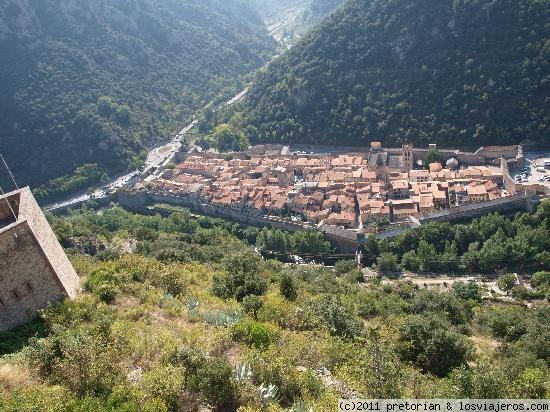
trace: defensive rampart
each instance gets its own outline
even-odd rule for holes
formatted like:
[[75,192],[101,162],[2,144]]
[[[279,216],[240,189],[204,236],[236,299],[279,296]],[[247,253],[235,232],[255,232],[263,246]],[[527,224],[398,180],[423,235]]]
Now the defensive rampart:
[[526,202],[527,196],[523,193],[489,201],[468,204],[444,210],[423,214],[418,217],[418,219],[421,223],[449,221],[465,219],[478,217],[491,212],[503,212],[517,210],[526,210],[527,207]]
[[550,196],[550,185],[546,184],[533,182],[525,183],[519,183],[514,180],[511,175],[509,171],[508,161],[506,159],[502,158],[500,163],[503,176],[504,185],[506,189],[509,193],[525,192],[529,194],[538,194],[548,196]]
[[148,212],[147,206],[157,203],[185,207],[195,212],[210,216],[232,220],[241,223],[254,226],[268,226],[286,231],[295,232],[305,230],[312,227],[310,225],[300,222],[293,222],[279,217],[256,214],[237,208],[226,207],[214,205],[193,197],[178,196],[167,193],[152,193],[143,191],[141,192],[124,192],[119,194],[118,199],[119,203],[124,207],[135,212]]

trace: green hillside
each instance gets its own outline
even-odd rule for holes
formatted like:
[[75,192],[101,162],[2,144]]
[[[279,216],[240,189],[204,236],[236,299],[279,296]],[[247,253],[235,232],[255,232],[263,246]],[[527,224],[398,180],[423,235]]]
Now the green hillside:
[[95,164],[108,173],[124,170],[148,144],[166,139],[194,110],[215,97],[222,88],[235,88],[236,78],[262,65],[274,52],[275,46],[258,14],[235,0],[84,0],[76,2],[67,0],[0,0],[0,111],[0,147],[21,183],[37,185],[49,179],[69,174],[83,164]]
[[[415,256],[421,265],[456,261],[471,274],[472,253],[504,273],[537,273],[523,285],[515,285],[515,275],[503,275],[498,282],[508,297],[491,291],[495,284],[443,281],[431,275],[430,282],[439,281],[440,289],[405,280],[364,280],[353,261],[340,261],[334,269],[317,265],[284,265],[278,261],[262,259],[254,248],[273,247],[283,232],[241,226],[234,223],[174,211],[169,217],[133,215],[117,207],[102,210],[82,209],[65,218],[49,218],[82,280],[83,291],[73,300],[50,306],[35,322],[10,332],[0,333],[0,410],[8,412],[154,412],[207,411],[271,412],[334,411],[340,398],[458,398],[462,399],[547,398],[550,394],[550,286],[549,257],[550,203],[545,202],[533,214],[518,214],[513,220],[494,214],[474,220],[471,225],[432,224],[410,231],[391,242],[370,240],[368,249],[379,270],[394,270],[398,262],[407,267]],[[290,235],[292,247],[310,247],[319,233],[301,232]],[[524,260],[510,259],[510,249]],[[433,271],[433,266],[418,269]]]
[[550,2],[546,0],[444,0],[436,2],[425,0],[411,2],[396,0],[352,0],[327,19],[298,45],[271,65],[268,70],[258,76],[247,98],[243,112],[247,134],[252,142],[280,142],[364,144],[372,140],[381,140],[388,144],[398,144],[406,140],[421,145],[431,142],[451,146],[473,146],[518,142],[529,139],[548,143],[550,123]]
[[311,3],[304,13],[302,17],[302,22],[304,26],[310,28],[321,21],[332,12],[340,6],[345,3],[345,0],[312,0]]

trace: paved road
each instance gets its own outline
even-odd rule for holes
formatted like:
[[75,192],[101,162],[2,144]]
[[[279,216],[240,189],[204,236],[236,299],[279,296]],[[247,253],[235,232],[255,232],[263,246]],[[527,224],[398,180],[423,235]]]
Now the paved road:
[[[110,191],[115,191],[123,187],[139,176],[146,174],[151,170],[160,167],[166,160],[170,158],[180,149],[183,138],[198,122],[194,120],[178,132],[170,142],[154,148],[150,150],[143,171],[136,170],[120,176],[98,189],[90,195],[87,193],[81,193],[70,198],[44,207],[45,210],[53,210],[60,209],[92,199],[100,199],[106,197]],[[230,106],[242,100],[250,88],[247,87],[225,103],[225,107]],[[267,66],[280,55],[276,55],[259,70],[263,70]],[[284,27],[294,21],[296,16],[284,23]],[[276,30],[281,30],[281,26]]]
[[290,18],[273,29],[269,32],[270,36],[274,36],[277,32],[283,29],[292,23],[297,19],[297,16],[292,16],[294,17]]
[[244,98],[244,97],[247,93],[249,89],[247,86],[243,91],[238,94],[233,98],[226,103],[226,106],[230,106],[233,104],[238,102]]
[[[154,148],[149,151],[143,171],[135,170],[120,176],[96,190],[91,194],[85,193],[81,193],[70,198],[44,207],[45,210],[50,211],[64,208],[81,203],[88,200],[105,198],[109,192],[115,191],[130,183],[134,179],[141,175],[146,175],[151,170],[159,167],[176,153],[181,147],[183,137],[197,124],[197,120],[194,120],[177,133],[170,142]],[[248,90],[248,87],[227,102],[227,106],[234,104],[243,98]]]

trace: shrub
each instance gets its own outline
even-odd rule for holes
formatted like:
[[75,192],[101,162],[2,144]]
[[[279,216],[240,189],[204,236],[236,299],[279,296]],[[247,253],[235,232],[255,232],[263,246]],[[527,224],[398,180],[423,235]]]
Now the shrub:
[[[114,388],[106,401],[105,410],[113,411],[136,412],[167,412],[168,410],[167,406],[161,399],[154,397],[148,397],[146,393],[145,393],[134,385],[130,385],[125,382]],[[93,410],[102,411],[101,408],[90,408],[81,410]]]
[[229,256],[223,259],[222,264],[228,274],[227,276],[214,276],[212,292],[215,296],[225,299],[233,297],[239,302],[249,295],[261,296],[265,294],[268,288],[267,282],[260,273],[263,267],[263,263],[262,258],[253,251],[246,249],[244,252]]
[[530,295],[529,291],[522,285],[517,285],[512,288],[512,289],[510,293],[515,299],[520,300],[527,299]]
[[373,295],[364,293],[364,294],[359,295],[359,299],[358,312],[359,316],[365,319],[368,319],[379,314],[376,308],[376,304],[377,298]]
[[119,288],[115,285],[110,283],[103,283],[96,288],[95,293],[101,301],[109,304],[115,301],[116,296],[119,292]]
[[456,392],[455,397],[462,399],[468,398],[473,399],[499,399],[505,397],[505,380],[503,375],[498,369],[487,363],[481,363],[471,367],[463,366],[454,370],[450,375],[450,379]]
[[184,382],[182,370],[173,366],[158,366],[144,373],[140,385],[142,391],[150,397],[160,399],[167,406],[169,410],[176,410],[178,406],[179,400],[183,387]]
[[213,295],[225,300],[233,297],[232,291],[230,287],[229,280],[227,276],[218,275],[214,275],[213,280],[212,289],[211,291]]
[[253,380],[257,385],[261,385],[265,388],[269,386],[276,387],[279,404],[284,407],[290,407],[301,395],[302,382],[300,374],[296,369],[292,360],[287,357],[281,356],[274,353],[270,350],[261,356],[257,356],[252,360]]
[[55,384],[62,384],[79,396],[99,396],[108,395],[114,386],[123,379],[122,371],[119,362],[119,355],[113,346],[105,341],[104,337],[93,334],[89,331],[78,328],[64,333],[36,341],[28,348],[27,355],[32,366],[44,378]]
[[354,339],[362,333],[362,323],[353,313],[349,308],[343,305],[339,297],[327,296],[317,305],[317,312],[327,327],[330,334],[334,336],[338,336],[347,339]]
[[399,351],[402,359],[413,363],[424,371],[443,378],[453,369],[465,364],[471,356],[472,348],[464,336],[456,332],[449,323],[433,315],[429,316],[412,315],[408,317],[400,328],[399,345]]
[[116,319],[116,315],[114,309],[110,306],[98,302],[96,297],[83,296],[72,300],[65,300],[54,304],[50,306],[42,312],[42,317],[47,329],[51,332],[74,328],[84,323],[94,324],[96,328],[97,332],[109,333],[110,327]]
[[403,374],[401,370],[400,363],[394,351],[390,349],[391,346],[389,340],[384,340],[380,333],[379,329],[373,328],[368,331],[366,343],[365,354],[361,360],[361,370],[367,391],[368,396],[372,398],[398,398],[402,397],[401,378]]
[[538,309],[533,313],[529,313],[531,321],[528,326],[527,333],[522,336],[518,342],[517,346],[540,359],[544,360],[550,364],[550,307],[543,307]]
[[505,274],[500,277],[497,281],[497,285],[500,289],[508,294],[508,293],[512,291],[512,290],[516,284],[516,279],[515,275],[511,274]]
[[452,292],[453,290],[454,295],[461,299],[465,300],[469,300],[477,302],[481,302],[481,294],[479,286],[477,284],[473,283],[455,282],[452,287]]
[[526,368],[519,378],[514,384],[517,397],[523,399],[541,399],[545,398],[548,383],[547,380],[547,376],[540,368]]
[[267,349],[271,343],[271,338],[268,329],[262,324],[257,322],[243,321],[236,324],[232,327],[232,338],[234,341],[241,342],[258,349]]
[[254,319],[257,320],[258,313],[262,307],[263,303],[261,299],[257,296],[253,295],[248,295],[243,298],[242,305],[245,312],[246,313],[253,316]]
[[63,412],[69,410],[74,410],[75,402],[74,396],[67,389],[60,386],[32,385],[27,388],[21,389],[14,392],[4,400],[0,390],[0,410],[13,412],[26,411],[34,411]]
[[324,387],[322,382],[320,378],[313,372],[310,370],[308,370],[300,376],[300,388],[302,395],[304,395],[308,398],[316,399],[322,396],[324,391]]
[[402,257],[401,262],[402,266],[406,269],[414,272],[418,272],[420,269],[420,263],[415,250],[411,250],[406,252],[405,252]]
[[364,276],[363,274],[359,269],[355,268],[344,276],[344,280],[349,283],[352,284],[363,283],[364,281]]
[[103,270],[98,270],[91,273],[84,285],[84,289],[94,294],[102,301],[106,303],[112,303],[119,291],[119,285],[129,280],[129,276],[125,273]]
[[537,272],[532,276],[531,281],[531,285],[535,288],[539,288],[550,287],[550,272],[546,271],[539,271],[541,272]]
[[447,293],[440,293],[435,291],[425,290],[419,290],[415,295],[411,304],[411,312],[418,314],[423,314],[427,312],[445,316],[447,320],[454,324],[466,324],[468,320],[472,317],[471,309],[467,303],[457,298],[453,294]]
[[293,278],[288,273],[284,273],[281,275],[280,286],[280,293],[286,300],[293,301],[297,298],[297,289]]
[[377,259],[377,268],[379,272],[397,272],[399,269],[398,261],[396,256],[390,253],[382,253]]
[[186,346],[179,349],[177,351],[173,356],[172,363],[180,366],[184,369],[185,373],[184,383],[186,387],[190,376],[195,376],[198,370],[204,365],[205,361],[205,356],[200,350]]
[[348,273],[357,268],[355,261],[351,260],[341,260],[335,263],[334,269],[335,273],[339,276]]
[[514,307],[513,306],[503,309],[494,309],[487,313],[486,317],[483,320],[487,325],[495,337],[511,342],[515,341],[527,333],[528,324],[525,318],[526,314],[522,308]]
[[232,366],[226,361],[222,359],[213,359],[205,363],[198,371],[195,379],[193,383],[195,388],[201,395],[206,402],[219,410],[229,411],[234,409],[237,396],[236,385],[234,379],[234,372]]

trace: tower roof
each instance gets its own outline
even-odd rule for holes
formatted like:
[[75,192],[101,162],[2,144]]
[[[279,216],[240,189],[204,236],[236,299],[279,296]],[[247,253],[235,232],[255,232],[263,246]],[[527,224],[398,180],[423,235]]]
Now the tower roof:
[[36,241],[37,246],[48,262],[48,263],[55,273],[59,282],[69,297],[75,296],[79,285],[79,278],[41,210],[29,188],[26,187],[0,196],[0,235],[11,230],[16,234],[18,228],[22,228],[27,231],[31,232]]

